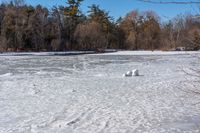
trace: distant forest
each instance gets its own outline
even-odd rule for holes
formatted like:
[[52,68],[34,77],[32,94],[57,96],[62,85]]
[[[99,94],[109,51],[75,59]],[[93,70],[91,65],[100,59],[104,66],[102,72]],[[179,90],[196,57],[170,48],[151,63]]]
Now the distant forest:
[[127,15],[115,20],[111,17],[107,11],[103,10],[97,5],[92,5],[88,7],[88,14],[83,14],[80,10],[80,6],[83,0],[67,0],[65,5],[60,6],[49,9],[40,5],[36,6],[27,5],[23,0],[14,0],[8,3],[1,3],[0,8],[0,52],[11,51],[55,51],[78,50],[94,50],[102,53],[106,49],[146,50],[171,50],[180,47],[185,47],[189,50],[200,50],[200,19],[198,16],[187,14],[178,15],[167,22],[161,23],[160,17],[154,11],[149,11],[141,12],[137,10],[133,10],[127,13]]

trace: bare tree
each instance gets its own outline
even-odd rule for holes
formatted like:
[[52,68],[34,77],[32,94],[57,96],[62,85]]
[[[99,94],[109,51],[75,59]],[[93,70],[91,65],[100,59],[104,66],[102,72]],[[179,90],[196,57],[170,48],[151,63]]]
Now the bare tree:
[[87,23],[79,24],[77,27],[74,35],[77,41],[78,41],[79,47],[82,47],[82,49],[87,50],[94,50],[98,51],[102,49],[105,49],[106,45],[106,41],[105,34],[104,35],[103,30],[100,24],[96,22],[85,22]]

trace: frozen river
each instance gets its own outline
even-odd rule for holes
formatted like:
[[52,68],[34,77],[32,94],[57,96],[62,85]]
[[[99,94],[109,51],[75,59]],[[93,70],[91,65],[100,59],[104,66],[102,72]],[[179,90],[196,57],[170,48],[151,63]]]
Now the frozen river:
[[[159,53],[155,54],[134,54],[134,52],[120,52],[111,54],[93,55],[59,56],[0,56],[0,133],[144,133],[142,132],[151,133],[200,133],[200,94],[194,93],[200,88],[199,81],[196,77],[190,76],[184,72],[200,67],[200,59],[193,56],[199,53],[163,54]],[[122,76],[126,71],[139,68],[140,76],[126,78]]]

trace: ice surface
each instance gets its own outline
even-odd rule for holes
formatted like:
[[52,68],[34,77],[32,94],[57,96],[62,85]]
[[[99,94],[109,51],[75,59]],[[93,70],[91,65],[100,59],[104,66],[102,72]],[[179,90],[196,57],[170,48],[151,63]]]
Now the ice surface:
[[[0,56],[0,133],[56,133],[135,133],[139,132],[158,133],[181,133],[185,132],[200,133],[200,96],[191,92],[200,88],[200,86],[197,79],[186,74],[182,69],[186,70],[190,68],[199,68],[200,64],[199,60],[193,56],[199,54],[198,52],[192,53],[166,53],[150,55],[142,51],[143,54],[135,55],[135,52],[116,52],[118,53],[94,55],[68,56]],[[139,69],[141,77],[123,78],[121,75],[125,72],[134,68]]]
[[119,52],[104,53],[104,55],[180,55],[195,54],[199,54],[200,51],[117,51]]
[[11,73],[4,73],[6,74],[1,74],[0,76],[1,78],[11,76],[13,74]]

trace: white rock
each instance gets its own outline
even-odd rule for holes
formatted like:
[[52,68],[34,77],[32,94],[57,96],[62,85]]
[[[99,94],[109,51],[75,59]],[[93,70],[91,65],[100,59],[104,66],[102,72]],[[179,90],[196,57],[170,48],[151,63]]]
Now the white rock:
[[126,74],[126,76],[132,76],[132,71],[128,71]]
[[123,73],[123,77],[131,77],[132,75],[132,71],[129,71],[124,74]]
[[139,76],[139,70],[135,69],[133,70],[132,71],[132,76]]
[[123,74],[123,77],[130,77],[135,76],[139,76],[139,70],[135,69],[134,70],[126,72],[127,73]]

